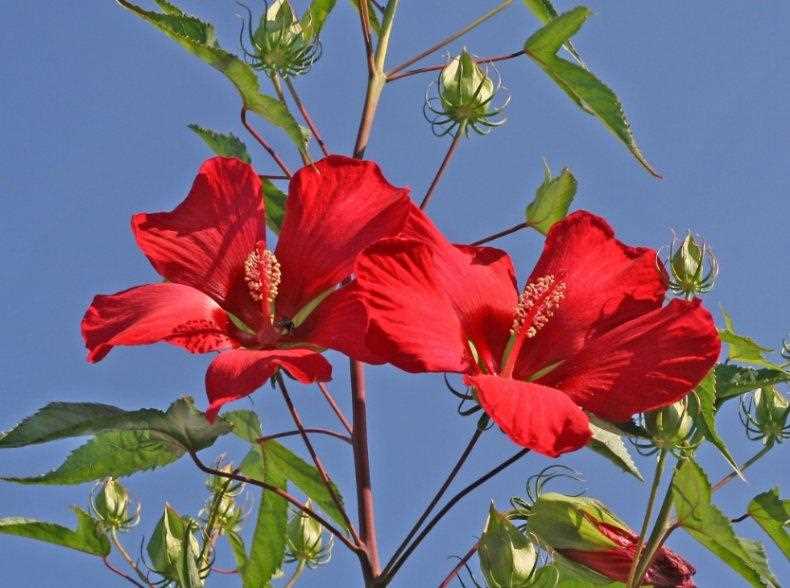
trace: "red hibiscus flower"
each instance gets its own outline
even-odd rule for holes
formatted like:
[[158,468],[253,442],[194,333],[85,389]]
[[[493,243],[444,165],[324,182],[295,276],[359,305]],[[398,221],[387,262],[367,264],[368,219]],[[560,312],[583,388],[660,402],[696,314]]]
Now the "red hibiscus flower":
[[613,231],[603,219],[586,212],[576,212],[554,226],[547,236],[544,251],[520,295],[510,257],[498,249],[449,244],[421,215],[413,215],[408,237],[384,239],[361,255],[355,267],[357,294],[367,310],[369,323],[365,346],[378,354],[379,358],[410,372],[439,371],[463,373],[485,411],[514,442],[552,457],[583,447],[591,436],[586,410],[611,422],[624,422],[637,413],[666,406],[685,396],[712,368],[721,347],[712,318],[698,301],[675,300],[662,307],[667,286],[665,274],[654,250],[627,246],[614,238]]
[[281,367],[297,380],[306,383],[331,379],[331,367],[319,351],[346,338],[363,339],[364,327],[355,303],[340,286],[351,273],[357,254],[381,238],[398,235],[412,207],[407,190],[390,186],[375,164],[332,155],[296,173],[290,183],[283,226],[274,251],[267,249],[261,182],[251,166],[235,159],[214,157],[203,164],[187,198],[171,212],[134,215],[131,226],[139,247],[166,282],[139,286],[111,295],[96,295],[83,320],[82,330],[91,363],[101,360],[115,345],[140,345],[163,341],[197,353],[220,351],[208,369],[205,382],[210,403],[208,414],[213,420],[221,405],[252,393]]

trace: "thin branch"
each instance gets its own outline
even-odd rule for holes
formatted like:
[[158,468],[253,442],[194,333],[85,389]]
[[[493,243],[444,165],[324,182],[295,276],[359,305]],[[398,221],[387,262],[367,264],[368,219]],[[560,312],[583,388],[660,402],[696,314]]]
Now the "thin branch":
[[361,548],[353,543],[339,530],[325,518],[314,511],[310,508],[305,506],[301,501],[282,489],[263,481],[258,480],[236,473],[219,470],[208,466],[200,460],[195,451],[189,451],[189,454],[196,466],[203,472],[219,477],[231,479],[261,488],[270,491],[284,499],[301,511],[314,519],[318,522],[353,552],[358,554],[362,552]]
[[[767,445],[758,452],[739,467],[740,472],[743,472],[769,452],[773,445]],[[717,482],[711,487],[711,492],[716,492],[734,479],[740,476],[739,475],[738,471],[731,471]]]
[[528,227],[528,223],[523,222],[483,238],[471,243],[470,245],[477,246],[490,242],[509,235]]
[[272,174],[260,174],[259,173],[260,177],[270,180],[286,180],[290,179],[289,176]]
[[317,470],[339,512],[340,512],[350,532],[355,543],[360,544],[360,539],[346,512],[342,501],[338,495],[337,491],[306,432],[300,416],[293,403],[287,390],[282,374],[278,372],[274,378],[279,388],[290,413]]
[[459,145],[461,139],[464,135],[466,127],[466,123],[461,123],[433,179],[419,207],[423,211],[430,201],[435,190],[448,165]]
[[212,572],[217,573],[224,575],[235,575],[239,574],[239,570],[234,568],[235,569],[229,569],[217,567],[212,567],[211,570]]
[[274,150],[270,144],[247,122],[247,108],[242,106],[241,113],[241,119],[242,123],[245,128],[267,152],[287,177],[289,179],[291,178],[292,174],[289,168]]
[[329,152],[316,125],[297,92],[293,83],[289,77],[285,77],[284,80],[287,87],[298,109],[319,146],[324,156],[328,156]]
[[483,15],[479,17],[461,29],[441,40],[437,43],[387,72],[386,77],[388,78],[430,55],[464,35],[491,18],[509,6],[513,0],[505,0]]
[[372,41],[371,27],[368,0],[358,0],[360,18],[363,35],[363,39],[365,47],[366,58],[369,72],[372,75],[374,68],[374,57]]
[[148,580],[148,578],[140,569],[137,563],[133,559],[119,539],[116,530],[112,529],[110,536],[111,541],[121,556],[142,582],[147,586],[152,586]]
[[350,436],[352,433],[352,428],[350,422],[342,411],[329,390],[323,382],[318,382],[317,384],[324,398],[330,406],[332,410],[348,433]]
[[[419,74],[443,70],[447,64],[439,64],[435,65],[412,69],[393,73],[387,77],[387,82],[394,81],[403,78]],[[507,54],[474,59],[477,64],[484,64],[498,62],[513,59],[526,54],[526,50],[522,50]]]
[[[330,436],[344,441],[349,444],[352,444],[351,437],[328,429],[322,428],[305,428],[303,433],[312,434],[320,434]],[[290,431],[287,431],[264,436],[257,439],[257,443],[264,443],[267,441],[280,438],[292,436],[301,435],[302,431],[298,430],[294,430]]]
[[385,568],[385,572],[388,567],[398,558],[438,503],[441,499],[453,481],[468,458],[479,439],[483,431],[480,427],[475,427],[475,430],[470,440],[446,479],[435,495],[391,557],[389,562]]
[[299,560],[297,565],[293,574],[283,588],[294,588],[301,576],[304,571],[305,567],[305,560]]
[[667,450],[663,448],[660,451],[656,466],[644,517],[636,547],[636,551],[634,555],[632,564],[626,584],[629,585],[633,582],[644,547],[644,542],[651,519],[659,487],[664,470]]
[[[288,113],[290,114],[290,109],[283,91],[280,77],[277,73],[273,73],[270,77],[273,86],[279,100]],[[312,161],[305,144],[304,146],[299,146],[298,151],[304,165],[306,166],[312,164]]]
[[478,549],[479,542],[476,542],[460,560],[459,562],[450,572],[440,584],[438,588],[448,588],[451,582],[461,571],[470,559]]
[[391,568],[388,573],[383,573],[382,577],[387,581],[391,580],[412,553],[431,531],[436,524],[459,502],[468,494],[505,469],[529,453],[530,450],[525,448],[521,450],[494,468],[465,487],[450,499],[445,505],[427,524],[423,530],[414,540],[401,557],[396,562],[392,563]]
[[[103,557],[102,560],[105,566],[111,571],[115,574],[125,579],[132,584],[140,588],[146,588],[146,586],[140,583],[135,580],[130,576],[125,573],[111,564],[107,557]],[[152,586],[149,583],[148,586]]]

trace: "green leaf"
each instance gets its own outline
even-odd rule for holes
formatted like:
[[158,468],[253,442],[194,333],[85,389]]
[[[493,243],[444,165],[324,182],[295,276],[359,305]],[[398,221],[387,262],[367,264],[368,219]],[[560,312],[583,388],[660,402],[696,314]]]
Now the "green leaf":
[[171,441],[156,437],[150,431],[111,431],[99,434],[93,439],[73,451],[62,465],[54,470],[38,476],[24,477],[4,477],[0,478],[5,481],[23,484],[65,485],[78,484],[110,477],[124,477],[136,472],[158,468],[174,462],[183,455],[185,450]]
[[[376,36],[380,36],[381,27],[381,23],[378,18],[375,5],[371,0],[366,0],[368,1],[369,11],[368,9],[370,20],[371,30]],[[354,6],[357,11],[359,11],[360,4],[360,0],[350,0],[351,4]]]
[[281,191],[267,178],[261,178],[266,211],[266,221],[269,228],[276,234],[280,232],[284,219],[286,200],[286,194]]
[[304,37],[309,40],[319,36],[325,22],[329,14],[336,4],[336,0],[313,0],[308,9],[303,16],[301,21],[301,25]]
[[777,368],[763,368],[757,369],[738,366],[730,364],[720,364],[715,367],[716,383],[716,392],[717,402],[720,404],[727,400],[760,388],[790,381],[790,372]]
[[580,6],[555,18],[527,39],[524,46],[525,51],[558,85],[579,107],[598,118],[606,128],[622,141],[637,160],[647,171],[656,177],[660,177],[643,155],[636,142],[622,106],[615,93],[585,68],[558,57],[556,53],[580,28],[591,13],[588,8]]
[[782,500],[779,495],[779,488],[774,488],[755,497],[749,504],[747,512],[769,536],[776,544],[787,558],[790,558],[790,535],[787,528],[790,524],[790,500]]
[[755,587],[778,588],[778,582],[769,569],[763,551],[759,546],[736,536],[729,520],[711,501],[711,490],[709,482],[701,468],[692,460],[688,459],[677,470],[672,482],[672,496],[679,523],[692,537],[712,552]]
[[[543,25],[560,15],[552,4],[550,0],[523,0],[527,7],[539,21]],[[569,41],[564,44],[565,49],[573,56],[580,65],[584,66],[582,59],[572,42]]]
[[107,536],[98,529],[97,522],[81,509],[74,506],[73,510],[77,519],[77,526],[75,531],[60,525],[27,518],[15,517],[4,518],[0,519],[0,533],[25,537],[65,547],[101,557],[107,557],[111,551],[111,546]]
[[567,214],[571,203],[576,193],[577,185],[576,179],[568,168],[563,168],[559,176],[552,177],[550,168],[546,164],[544,181],[537,190],[534,200],[527,206],[525,215],[527,224],[545,235],[553,224],[564,218]]
[[233,531],[225,533],[225,537],[229,545],[235,561],[238,570],[242,570],[247,564],[247,560],[246,549],[243,538],[237,533]]
[[[287,538],[288,502],[271,491],[262,490],[261,498],[256,525],[251,541],[249,554],[245,566],[240,570],[244,588],[258,588],[266,586],[282,565],[285,553]],[[271,465],[269,459],[265,460],[260,448],[254,448],[247,454],[240,467],[241,472],[248,477],[264,481],[283,490],[287,487],[286,477],[276,468]]]
[[707,440],[715,446],[733,469],[740,475],[740,472],[738,464],[717,431],[716,424],[717,405],[716,388],[716,377],[715,370],[711,370],[695,389],[695,393],[699,401],[699,409],[696,416],[696,424]]
[[234,157],[248,163],[252,162],[246,147],[246,146],[238,137],[231,133],[227,134],[222,134],[195,124],[191,124],[187,126],[205,141],[207,146],[217,155],[229,157]]
[[777,369],[780,367],[765,359],[764,354],[773,350],[770,348],[762,346],[751,338],[737,334],[734,329],[732,318],[725,310],[723,314],[725,324],[725,328],[719,331],[721,341],[728,344],[728,360],[736,361],[758,365],[772,369]]
[[624,471],[632,475],[641,481],[645,481],[626,446],[618,429],[613,425],[588,413],[587,415],[590,421],[590,428],[592,432],[592,439],[588,446],[595,452],[604,457]]
[[229,424],[232,428],[232,433],[238,437],[251,443],[255,444],[262,435],[262,427],[258,416],[255,412],[248,410],[236,410],[224,414],[221,418]]
[[305,131],[295,120],[287,108],[277,98],[261,93],[258,78],[251,67],[236,56],[222,49],[217,43],[212,26],[182,12],[170,3],[170,9],[160,13],[146,10],[126,0],[116,0],[123,6],[159,29],[188,51],[225,75],[238,91],[246,108],[258,114],[270,123],[283,129],[300,150],[304,149],[307,143],[308,137]]
[[[298,456],[275,440],[269,440],[261,445],[267,465],[278,472],[295,485],[316,504],[325,513],[343,528],[346,529],[346,522],[331,496],[318,471],[314,466],[308,464]],[[340,496],[339,490],[334,486],[335,495]]]

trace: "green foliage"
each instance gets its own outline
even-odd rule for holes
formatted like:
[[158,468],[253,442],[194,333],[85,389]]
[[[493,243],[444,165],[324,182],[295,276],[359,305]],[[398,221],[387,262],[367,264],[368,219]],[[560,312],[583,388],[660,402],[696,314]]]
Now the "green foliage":
[[267,226],[275,233],[279,233],[284,220],[286,200],[287,196],[272,183],[269,179],[261,178],[262,182],[266,212],[266,218]]
[[559,176],[553,178],[548,164],[546,164],[543,184],[537,189],[534,200],[526,207],[525,216],[527,224],[545,235],[553,224],[563,219],[567,214],[571,203],[576,193],[577,185],[576,179],[568,168],[563,168]]
[[483,574],[489,588],[526,588],[532,585],[533,574],[537,561],[537,552],[531,541],[510,522],[505,514],[498,512],[492,503],[484,530],[478,545],[478,554]]
[[737,361],[762,366],[767,368],[774,369],[778,367],[764,357],[766,353],[771,351],[771,348],[765,347],[756,342],[752,338],[740,335],[735,332],[732,318],[727,312],[723,312],[725,329],[718,331],[722,342],[728,344],[728,359],[732,361]]
[[640,164],[652,175],[660,177],[644,156],[636,143],[628,120],[625,115],[621,104],[615,93],[585,68],[556,56],[557,51],[579,30],[590,14],[590,9],[580,6],[555,18],[527,39],[524,46],[527,55],[535,61],[580,108],[595,116],[617,137],[625,144]]
[[236,136],[230,133],[224,134],[202,127],[196,124],[191,124],[187,126],[203,139],[207,146],[217,155],[237,158],[247,163],[251,163],[251,159],[248,152],[245,144]]
[[594,451],[607,459],[624,471],[644,482],[644,479],[625,444],[622,437],[622,432],[613,425],[588,413],[592,438],[588,446]]
[[[550,0],[523,0],[527,7],[539,21],[543,26],[553,19],[560,15],[552,4]],[[572,41],[568,40],[563,47],[573,56],[580,65],[585,66]]]
[[778,582],[769,569],[762,546],[755,542],[737,537],[728,518],[711,502],[711,487],[702,469],[693,461],[689,459],[684,462],[677,471],[672,481],[672,498],[679,524],[696,540],[713,553],[755,587],[778,588]]
[[287,108],[277,98],[261,93],[258,79],[251,67],[236,56],[222,49],[217,43],[212,25],[185,14],[170,3],[163,14],[146,10],[126,0],[117,0],[121,5],[156,27],[188,51],[225,75],[238,91],[246,108],[260,115],[271,124],[283,129],[300,150],[304,149],[307,143],[308,137],[305,131],[295,120]]
[[715,367],[716,387],[716,395],[717,403],[720,404],[727,400],[760,388],[790,381],[790,373],[777,367],[756,369],[728,364],[720,364]]
[[313,0],[301,20],[301,25],[303,34],[306,39],[312,39],[319,36],[327,18],[336,4],[336,0]]
[[695,391],[696,396],[699,401],[698,411],[695,419],[697,426],[707,440],[716,447],[728,463],[735,471],[740,473],[737,462],[732,455],[723,440],[718,433],[716,426],[717,402],[717,395],[716,374],[715,370],[711,370],[707,376],[700,382]]
[[147,551],[154,570],[168,580],[175,581],[180,588],[200,588],[203,584],[198,571],[197,560],[200,551],[199,546],[192,533],[194,525],[191,520],[178,514],[170,505],[166,505],[164,512],[153,532],[152,536],[147,545]]
[[787,529],[790,524],[790,500],[780,498],[778,487],[760,494],[749,503],[747,512],[778,546],[786,557],[790,559],[790,536]]
[[97,527],[97,522],[81,509],[74,506],[73,510],[77,519],[77,526],[75,531],[60,525],[27,518],[13,517],[0,519],[0,533],[25,537],[65,547],[100,557],[107,557],[111,551],[110,543],[106,535]]
[[[381,23],[377,15],[376,8],[372,0],[367,0],[369,17],[371,28],[371,32],[377,36],[379,36],[381,31]],[[352,5],[358,12],[360,5],[360,0],[349,0]]]

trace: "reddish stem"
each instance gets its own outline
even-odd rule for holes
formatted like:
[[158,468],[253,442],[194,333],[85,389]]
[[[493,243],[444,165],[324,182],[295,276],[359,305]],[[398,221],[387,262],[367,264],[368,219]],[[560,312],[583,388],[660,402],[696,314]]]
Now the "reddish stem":
[[257,443],[264,443],[270,440],[286,437],[299,435],[303,432],[309,434],[320,434],[330,436],[344,441],[347,443],[351,444],[352,442],[350,437],[329,429],[319,428],[304,428],[303,431],[297,430],[287,431],[261,437],[257,439]]
[[432,197],[435,190],[449,163],[457,149],[460,143],[460,141],[465,132],[466,127],[463,122],[459,127],[431,183],[419,207],[422,211],[426,208]]
[[322,394],[334,413],[336,415],[343,426],[350,435],[352,434],[352,428],[350,422],[342,411],[332,395],[324,383],[318,381],[318,386]]
[[242,123],[245,128],[267,152],[288,178],[290,178],[292,174],[289,168],[274,150],[270,144],[251,126],[247,120],[247,108],[242,106],[241,113],[241,119]]
[[[436,64],[438,65],[429,66],[393,73],[387,77],[387,82],[389,82],[406,77],[419,74],[443,70],[446,66],[446,64]],[[513,59],[526,54],[525,50],[521,50],[513,53],[488,57],[475,59],[475,62],[479,64],[493,63]]]
[[478,549],[479,542],[476,542],[460,560],[458,564],[454,567],[446,577],[440,584],[438,588],[447,588],[452,580],[456,577]]
[[105,566],[106,567],[115,574],[123,578],[132,584],[140,588],[146,588],[143,584],[139,583],[130,576],[125,573],[111,564],[107,557],[103,557],[102,560]]
[[328,156],[329,154],[327,147],[321,136],[321,135],[311,116],[304,105],[293,84],[289,77],[285,77],[284,80],[287,87],[302,116],[317,142],[324,156]]
[[480,239],[474,242],[470,243],[470,245],[477,246],[484,244],[509,235],[528,227],[529,225],[525,222],[523,222],[501,231]]

